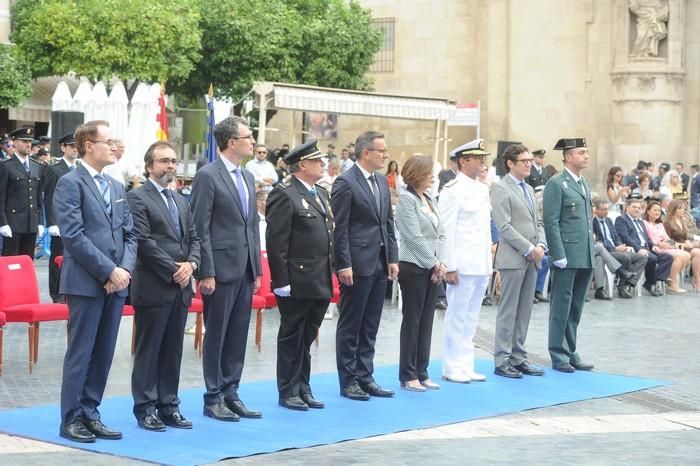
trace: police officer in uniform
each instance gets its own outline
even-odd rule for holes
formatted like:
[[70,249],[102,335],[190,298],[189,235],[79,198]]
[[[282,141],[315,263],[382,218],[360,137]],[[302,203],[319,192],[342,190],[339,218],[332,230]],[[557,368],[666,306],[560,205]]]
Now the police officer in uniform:
[[528,177],[526,177],[525,182],[534,188],[545,185],[548,180],[549,176],[544,166],[544,158],[546,151],[543,149],[540,149],[533,151],[533,162],[530,169],[530,173]]
[[277,379],[280,405],[289,409],[305,411],[311,408],[324,408],[324,403],[314,398],[310,385],[310,346],[315,339],[332,295],[333,245],[332,241],[334,225],[328,192],[316,183],[323,177],[326,157],[319,149],[316,140],[310,140],[289,152],[284,159],[292,176],[287,180],[281,182],[270,192],[266,209],[266,240],[273,287],[281,317],[277,348]]
[[3,256],[28,255],[33,259],[37,235],[42,236],[44,231],[43,218],[43,206],[42,193],[44,177],[44,167],[30,159],[31,146],[34,134],[33,128],[23,127],[13,131],[8,135],[14,141],[15,155],[10,159],[0,163],[0,235],[4,236]]
[[563,150],[564,170],[553,177],[546,184],[543,195],[543,218],[552,274],[552,293],[550,307],[548,344],[553,369],[563,372],[573,372],[577,370],[593,370],[593,365],[582,361],[576,350],[577,328],[581,317],[587,290],[593,276],[594,252],[594,244],[592,230],[592,215],[591,188],[580,172],[588,166],[589,155],[585,139],[581,138],[559,139],[553,150]]
[[47,168],[46,173],[46,179],[44,193],[44,201],[46,208],[46,222],[48,226],[48,232],[51,237],[49,266],[49,290],[51,298],[55,302],[62,302],[63,298],[58,294],[60,275],[60,269],[55,262],[55,257],[63,255],[63,243],[60,236],[60,231],[57,225],[57,221],[53,211],[53,200],[56,184],[59,178],[75,169],[78,155],[73,133],[69,133],[59,139],[60,148],[63,156],[55,163]]

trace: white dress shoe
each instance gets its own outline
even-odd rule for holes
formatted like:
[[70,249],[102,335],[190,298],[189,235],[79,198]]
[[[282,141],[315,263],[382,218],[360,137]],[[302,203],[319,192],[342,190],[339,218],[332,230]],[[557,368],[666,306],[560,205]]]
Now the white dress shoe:
[[467,376],[463,374],[455,374],[447,375],[449,374],[445,374],[441,376],[442,380],[458,383],[470,383],[471,379]]
[[469,375],[470,380],[474,382],[482,382],[486,381],[486,377],[482,374],[475,372],[470,372]]

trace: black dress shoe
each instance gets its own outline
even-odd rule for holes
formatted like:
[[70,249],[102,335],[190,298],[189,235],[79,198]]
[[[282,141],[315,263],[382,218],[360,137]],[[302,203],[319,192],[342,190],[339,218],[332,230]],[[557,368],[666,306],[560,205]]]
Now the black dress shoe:
[[435,306],[436,309],[445,310],[447,309],[447,303],[445,299],[438,299]]
[[517,370],[509,364],[505,363],[494,368],[494,374],[504,377],[509,378],[522,378],[522,374]]
[[203,411],[203,415],[209,417],[213,418],[217,420],[229,422],[236,422],[240,420],[239,416],[228,408],[225,403],[219,403],[209,405],[205,405]]
[[61,424],[59,435],[62,437],[75,442],[86,443],[94,443],[96,440],[96,436],[88,430],[81,421],[75,421],[68,424]]
[[573,366],[576,370],[585,371],[590,371],[595,368],[593,364],[592,364],[581,361],[577,361],[579,362],[571,362],[571,366]]
[[618,286],[618,296],[624,299],[629,299],[633,298],[632,288],[631,285],[624,284]]
[[524,374],[530,376],[541,376],[545,374],[544,370],[532,365],[526,360],[519,364],[512,367]]
[[179,411],[177,411],[170,414],[160,415],[160,418],[165,425],[176,428],[185,429],[191,429],[193,425],[191,421],[187,420]]
[[165,431],[166,429],[164,422],[155,414],[149,414],[142,418],[137,420],[138,426],[148,431],[161,432]]
[[381,388],[376,382],[374,382],[367,384],[360,384],[361,389],[371,396],[388,398],[389,397],[393,397],[395,393],[393,390],[385,389]]
[[549,302],[549,299],[544,296],[542,292],[538,291],[536,291],[534,296],[537,301],[547,303],[545,302]]
[[631,284],[635,277],[635,274],[625,270],[621,268],[619,268],[616,273],[616,274],[619,278],[619,283],[622,284]]
[[227,407],[233,412],[242,418],[255,419],[262,418],[262,412],[248,409],[241,400],[227,400],[226,403]]
[[601,300],[611,300],[612,298],[606,295],[604,290],[601,286],[601,288],[598,288],[595,292],[594,299]]
[[96,438],[108,440],[118,440],[122,438],[122,433],[117,431],[111,430],[106,426],[99,420],[94,420],[82,419],[82,422],[86,429],[92,433]]
[[367,401],[370,399],[370,395],[364,391],[360,387],[356,382],[345,387],[341,388],[340,393],[341,396],[348,398],[352,400]]
[[309,408],[318,409],[322,409],[326,406],[325,405],[322,401],[316,400],[311,393],[303,393],[305,394],[301,394],[301,399],[307,404]]
[[644,284],[642,288],[646,289],[649,294],[654,297],[659,297],[663,295],[663,293],[658,290],[656,286],[657,285],[650,285]]
[[308,411],[309,407],[302,399],[300,396],[285,397],[287,398],[279,397],[279,405],[286,408],[293,410],[304,411]]
[[575,368],[571,364],[565,363],[558,365],[553,365],[553,369],[560,372],[571,373],[575,372]]

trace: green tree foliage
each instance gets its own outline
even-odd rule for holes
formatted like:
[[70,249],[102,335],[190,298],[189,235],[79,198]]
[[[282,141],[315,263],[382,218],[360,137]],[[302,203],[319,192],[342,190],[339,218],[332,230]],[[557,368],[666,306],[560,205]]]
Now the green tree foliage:
[[201,32],[199,28],[199,2],[191,0],[18,0],[12,10],[13,32],[11,38],[20,54],[28,62],[33,77],[63,75],[70,72],[96,80],[118,79],[156,82],[184,80],[189,76],[200,57],[201,45]]
[[365,76],[381,43],[381,32],[372,28],[370,14],[355,1],[329,0],[201,0],[202,58],[195,71],[179,89],[187,95],[193,96],[205,93],[210,83],[214,84],[217,95],[238,99],[251,89],[254,80],[276,81],[350,89],[370,89],[371,83]]
[[0,108],[5,108],[18,105],[31,95],[32,91],[30,84],[30,75],[27,66],[19,59],[15,58],[10,47],[6,45],[0,45],[0,62],[2,65],[0,68]]

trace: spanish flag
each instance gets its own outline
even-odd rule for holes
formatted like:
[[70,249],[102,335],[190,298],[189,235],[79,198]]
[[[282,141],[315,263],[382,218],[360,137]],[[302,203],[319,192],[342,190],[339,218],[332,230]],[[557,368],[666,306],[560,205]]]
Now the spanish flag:
[[162,85],[159,98],[159,104],[160,110],[156,118],[158,123],[158,127],[156,131],[156,136],[158,140],[167,141],[168,139],[168,128],[167,115],[164,95],[163,86]]

